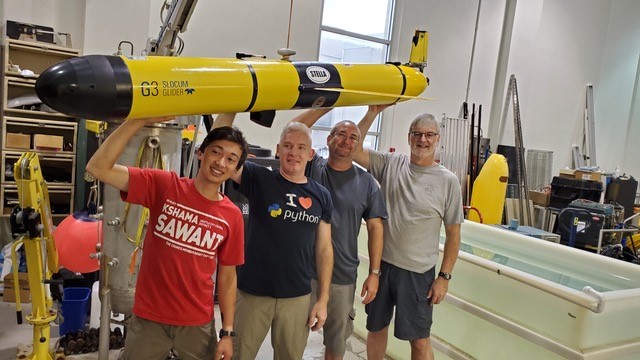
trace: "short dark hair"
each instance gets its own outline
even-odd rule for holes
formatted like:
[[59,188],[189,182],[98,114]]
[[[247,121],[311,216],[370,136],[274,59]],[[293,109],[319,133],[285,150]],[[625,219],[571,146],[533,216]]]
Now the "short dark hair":
[[248,155],[249,151],[249,147],[247,142],[242,132],[238,128],[234,127],[225,126],[212,129],[207,135],[198,149],[198,151],[204,152],[209,145],[213,142],[219,140],[225,140],[233,142],[239,144],[242,150],[242,153],[238,162],[236,169],[240,169],[244,163]]
[[349,124],[353,124],[357,130],[358,134],[358,136],[362,136],[361,135],[360,129],[357,126],[357,124],[350,120],[342,120],[334,125],[331,129],[330,131],[330,135],[335,135],[338,129],[338,127]]

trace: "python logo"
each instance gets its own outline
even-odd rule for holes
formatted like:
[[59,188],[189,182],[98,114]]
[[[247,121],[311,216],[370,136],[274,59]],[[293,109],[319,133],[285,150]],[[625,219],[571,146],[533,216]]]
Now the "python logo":
[[282,214],[282,210],[278,204],[272,204],[267,209],[271,217],[277,217]]

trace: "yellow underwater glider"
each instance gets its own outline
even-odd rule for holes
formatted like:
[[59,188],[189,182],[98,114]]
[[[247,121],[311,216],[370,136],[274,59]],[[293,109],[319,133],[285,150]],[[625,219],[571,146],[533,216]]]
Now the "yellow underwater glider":
[[428,32],[417,30],[413,38],[410,62],[404,65],[398,63],[376,64],[341,64],[321,62],[298,62],[250,58],[227,59],[221,58],[199,58],[155,56],[131,58],[120,56],[90,55],[66,60],[54,65],[41,74],[36,83],[36,92],[43,102],[57,111],[76,117],[102,120],[240,112],[265,113],[268,119],[277,110],[386,104],[416,98],[427,88],[428,80],[422,72],[426,63],[428,38]]

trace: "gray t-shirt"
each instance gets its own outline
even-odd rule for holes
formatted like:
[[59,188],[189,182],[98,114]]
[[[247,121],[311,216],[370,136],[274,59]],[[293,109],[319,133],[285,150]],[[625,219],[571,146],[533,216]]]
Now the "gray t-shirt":
[[462,223],[464,219],[460,187],[457,177],[442,165],[420,166],[411,163],[408,155],[370,151],[370,171],[381,184],[381,189],[389,211],[389,217],[384,222],[384,241],[383,260],[398,267],[415,272],[422,273],[432,268],[437,263],[441,223],[448,225]]
[[[334,252],[334,265],[332,277],[332,284],[347,285],[356,283],[357,269],[359,263],[357,238],[361,227],[362,219],[379,218],[387,218],[387,212],[379,186],[373,177],[360,167],[354,166],[345,171],[337,171],[329,167],[326,160],[316,154],[307,169],[307,176],[318,182],[329,190],[334,205],[331,222],[331,229]],[[314,266],[314,277],[317,277]]]

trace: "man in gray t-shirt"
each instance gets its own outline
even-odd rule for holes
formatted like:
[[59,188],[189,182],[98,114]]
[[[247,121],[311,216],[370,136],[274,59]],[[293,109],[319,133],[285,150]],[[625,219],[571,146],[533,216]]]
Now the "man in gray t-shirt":
[[[328,160],[316,155],[307,167],[307,175],[318,182],[329,190],[334,205],[331,223],[331,231],[334,254],[334,265],[330,290],[327,319],[323,328],[325,351],[325,359],[342,359],[346,350],[346,340],[352,333],[355,314],[353,307],[355,297],[357,270],[359,264],[358,251],[358,236],[363,219],[367,225],[370,265],[369,274],[360,293],[364,304],[368,304],[375,298],[378,288],[383,240],[382,218],[387,218],[387,212],[379,186],[371,174],[353,164],[353,156],[363,138],[355,123],[348,121],[341,121],[332,128],[327,139],[329,154]],[[293,120],[303,123],[310,127],[330,109],[313,109],[305,112]],[[317,282],[312,283],[312,303]]]
[[[433,359],[433,352],[430,341],[433,305],[440,303],[446,295],[451,274],[457,257],[460,244],[460,224],[464,221],[460,185],[455,175],[435,161],[435,153],[439,140],[439,123],[432,114],[422,114],[415,118],[409,128],[408,139],[411,155],[386,153],[365,149],[356,153],[354,160],[369,170],[379,182],[389,211],[389,217],[384,222],[384,245],[378,296],[366,306],[368,335],[367,340],[367,354],[370,359],[382,359],[386,351],[389,324],[395,307],[394,334],[396,338],[410,341],[412,358]],[[387,106],[370,106],[367,113],[357,126],[364,135],[377,116]],[[438,259],[441,225],[444,224],[446,236],[442,263],[436,278],[435,266]]]

